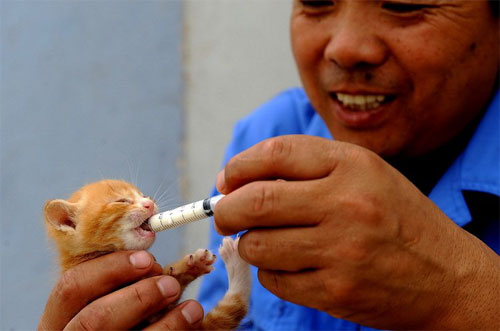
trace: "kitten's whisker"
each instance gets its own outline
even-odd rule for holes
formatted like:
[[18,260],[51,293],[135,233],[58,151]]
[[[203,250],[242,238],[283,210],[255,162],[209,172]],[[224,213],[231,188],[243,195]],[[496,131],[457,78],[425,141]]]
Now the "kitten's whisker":
[[182,203],[182,201],[176,197],[167,197],[167,198],[157,201],[157,205],[160,206],[175,205],[181,203]]
[[169,187],[167,187],[167,188],[157,199],[158,202],[161,202],[164,197],[166,197],[168,198],[168,194],[167,196],[164,195],[168,193],[169,193]]
[[173,198],[163,201],[161,201],[157,203],[157,206],[173,206],[178,205],[182,202],[175,198]]
[[176,208],[180,206],[181,204],[181,203],[171,201],[173,202],[164,203],[160,205],[157,205],[159,210],[168,210]]
[[168,199],[157,202],[157,206],[159,206],[159,209],[170,209],[178,207],[182,203],[179,199],[175,197],[170,197],[172,198],[166,198]]
[[[168,193],[172,192],[172,189],[175,184],[177,184],[178,181],[174,180],[173,182],[172,180],[172,183],[168,185],[164,192],[158,197],[158,201],[161,201],[163,197],[164,197],[166,193]],[[168,195],[167,196],[168,198]]]
[[159,192],[159,191],[163,185],[163,181],[164,182],[163,180],[159,185],[156,190],[152,196],[152,199],[155,201],[157,201],[156,196]]
[[[168,174],[165,174],[160,184],[155,192],[153,196],[153,200],[157,201],[156,196],[160,191],[164,184],[168,178]],[[168,190],[168,185],[167,188]]]

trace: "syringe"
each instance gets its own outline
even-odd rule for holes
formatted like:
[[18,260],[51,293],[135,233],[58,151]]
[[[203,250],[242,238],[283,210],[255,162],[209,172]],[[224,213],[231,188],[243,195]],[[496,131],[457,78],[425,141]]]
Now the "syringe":
[[177,208],[154,215],[149,220],[149,225],[154,232],[158,232],[174,228],[178,226],[206,218],[213,215],[215,206],[217,203],[224,195],[221,194],[213,197],[191,203]]

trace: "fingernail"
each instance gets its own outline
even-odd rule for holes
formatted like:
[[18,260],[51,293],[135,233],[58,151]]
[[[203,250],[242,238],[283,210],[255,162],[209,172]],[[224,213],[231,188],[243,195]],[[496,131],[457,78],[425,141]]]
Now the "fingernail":
[[184,317],[189,324],[194,324],[201,320],[203,316],[203,310],[200,306],[200,305],[192,301],[191,300],[181,311],[181,312]]
[[222,193],[225,188],[224,174],[224,170],[222,170],[217,174],[216,181],[216,187],[218,191]]
[[145,251],[140,251],[134,253],[130,255],[129,259],[131,264],[135,267],[139,269],[142,269],[147,267],[151,265],[152,261],[151,256]]
[[180,290],[180,287],[178,283],[174,278],[167,276],[161,278],[157,281],[157,285],[161,293],[164,297],[170,297],[174,296],[178,294]]

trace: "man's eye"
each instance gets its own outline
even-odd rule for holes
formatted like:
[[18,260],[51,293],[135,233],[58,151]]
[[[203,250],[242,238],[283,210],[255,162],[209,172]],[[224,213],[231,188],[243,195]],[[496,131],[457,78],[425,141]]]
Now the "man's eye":
[[424,9],[425,9],[433,7],[434,6],[426,4],[410,3],[388,2],[386,2],[382,4],[382,8],[395,13],[402,13],[400,14],[408,13],[412,13],[420,11]]
[[330,0],[301,0],[301,2],[304,7],[315,8],[323,8],[327,7],[335,5],[334,4],[334,2]]

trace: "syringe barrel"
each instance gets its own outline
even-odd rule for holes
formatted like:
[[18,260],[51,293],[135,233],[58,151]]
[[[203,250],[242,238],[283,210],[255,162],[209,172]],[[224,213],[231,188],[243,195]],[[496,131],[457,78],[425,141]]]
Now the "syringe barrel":
[[[224,196],[222,195],[195,202],[164,212],[152,216],[149,220],[149,225],[154,232],[158,232],[174,228],[178,226],[206,218],[212,215],[215,204]],[[215,203],[211,203],[213,199]]]

